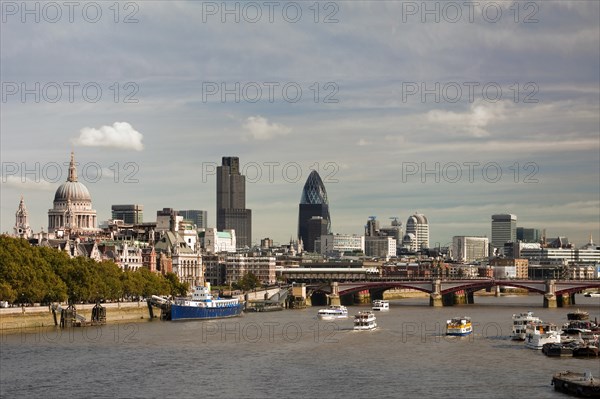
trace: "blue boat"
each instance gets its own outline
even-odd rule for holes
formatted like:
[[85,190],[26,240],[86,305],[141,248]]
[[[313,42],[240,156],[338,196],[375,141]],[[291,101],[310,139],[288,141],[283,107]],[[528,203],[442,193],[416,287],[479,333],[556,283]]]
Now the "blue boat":
[[226,299],[212,296],[210,292],[210,284],[206,282],[205,286],[196,286],[192,298],[184,298],[176,299],[170,306],[170,320],[188,320],[209,319],[233,317],[239,316],[242,312],[244,303],[237,298]]

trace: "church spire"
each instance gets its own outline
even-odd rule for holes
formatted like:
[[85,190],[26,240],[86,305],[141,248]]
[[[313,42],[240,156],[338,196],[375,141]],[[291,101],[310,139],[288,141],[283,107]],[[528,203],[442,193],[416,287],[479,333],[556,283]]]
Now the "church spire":
[[68,180],[66,181],[73,182],[77,182],[77,171],[75,165],[74,153],[75,152],[71,151],[71,157],[69,167],[69,171]]

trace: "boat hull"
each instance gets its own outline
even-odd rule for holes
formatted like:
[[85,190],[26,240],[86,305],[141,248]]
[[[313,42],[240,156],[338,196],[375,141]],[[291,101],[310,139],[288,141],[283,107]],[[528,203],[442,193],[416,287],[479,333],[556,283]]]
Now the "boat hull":
[[472,332],[473,331],[470,331],[466,332],[447,332],[446,335],[449,336],[466,336],[471,334]]
[[194,320],[215,319],[233,317],[239,316],[243,310],[243,303],[240,303],[234,306],[220,307],[202,307],[178,305],[176,304],[171,305],[171,320],[175,321],[178,320]]

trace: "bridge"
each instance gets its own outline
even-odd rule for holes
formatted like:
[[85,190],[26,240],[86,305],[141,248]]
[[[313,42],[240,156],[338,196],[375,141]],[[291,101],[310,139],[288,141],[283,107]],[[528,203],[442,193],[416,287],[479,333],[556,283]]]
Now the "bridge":
[[322,283],[311,283],[307,285],[308,294],[320,293],[326,295],[331,304],[340,304],[342,298],[358,294],[369,295],[371,299],[381,299],[385,290],[396,288],[412,289],[430,294],[430,306],[441,306],[465,303],[474,303],[474,292],[484,289],[496,289],[496,294],[499,294],[500,287],[513,287],[525,289],[531,292],[542,294],[544,299],[544,307],[552,308],[575,304],[575,294],[582,292],[587,289],[600,289],[600,280],[521,280],[484,278],[447,280],[436,279],[432,280],[394,280],[386,278],[371,278],[365,281],[353,281]]

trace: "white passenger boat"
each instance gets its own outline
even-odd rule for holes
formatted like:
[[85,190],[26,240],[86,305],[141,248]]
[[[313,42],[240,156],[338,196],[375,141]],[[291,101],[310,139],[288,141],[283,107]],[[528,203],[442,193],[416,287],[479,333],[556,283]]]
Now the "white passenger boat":
[[456,317],[450,320],[447,320],[446,335],[457,336],[465,336],[471,334],[473,330],[471,321],[470,317]]
[[528,323],[533,322],[539,323],[542,322],[539,317],[533,316],[533,312],[530,311],[517,314],[513,314],[512,318],[513,322],[512,330],[512,334],[511,336],[512,340],[525,340],[526,336],[526,327]]
[[326,320],[343,319],[348,317],[348,312],[347,307],[343,306],[332,305],[327,308],[319,310],[317,316],[319,319]]
[[372,306],[372,310],[375,311],[389,311],[389,301],[385,300],[374,300]]
[[355,315],[354,322],[354,330],[372,330],[377,327],[376,318],[372,311],[363,311]]
[[538,322],[532,322],[527,325],[526,330],[525,346],[534,349],[542,349],[543,345],[547,343],[561,343],[561,336],[556,325],[550,323]]

